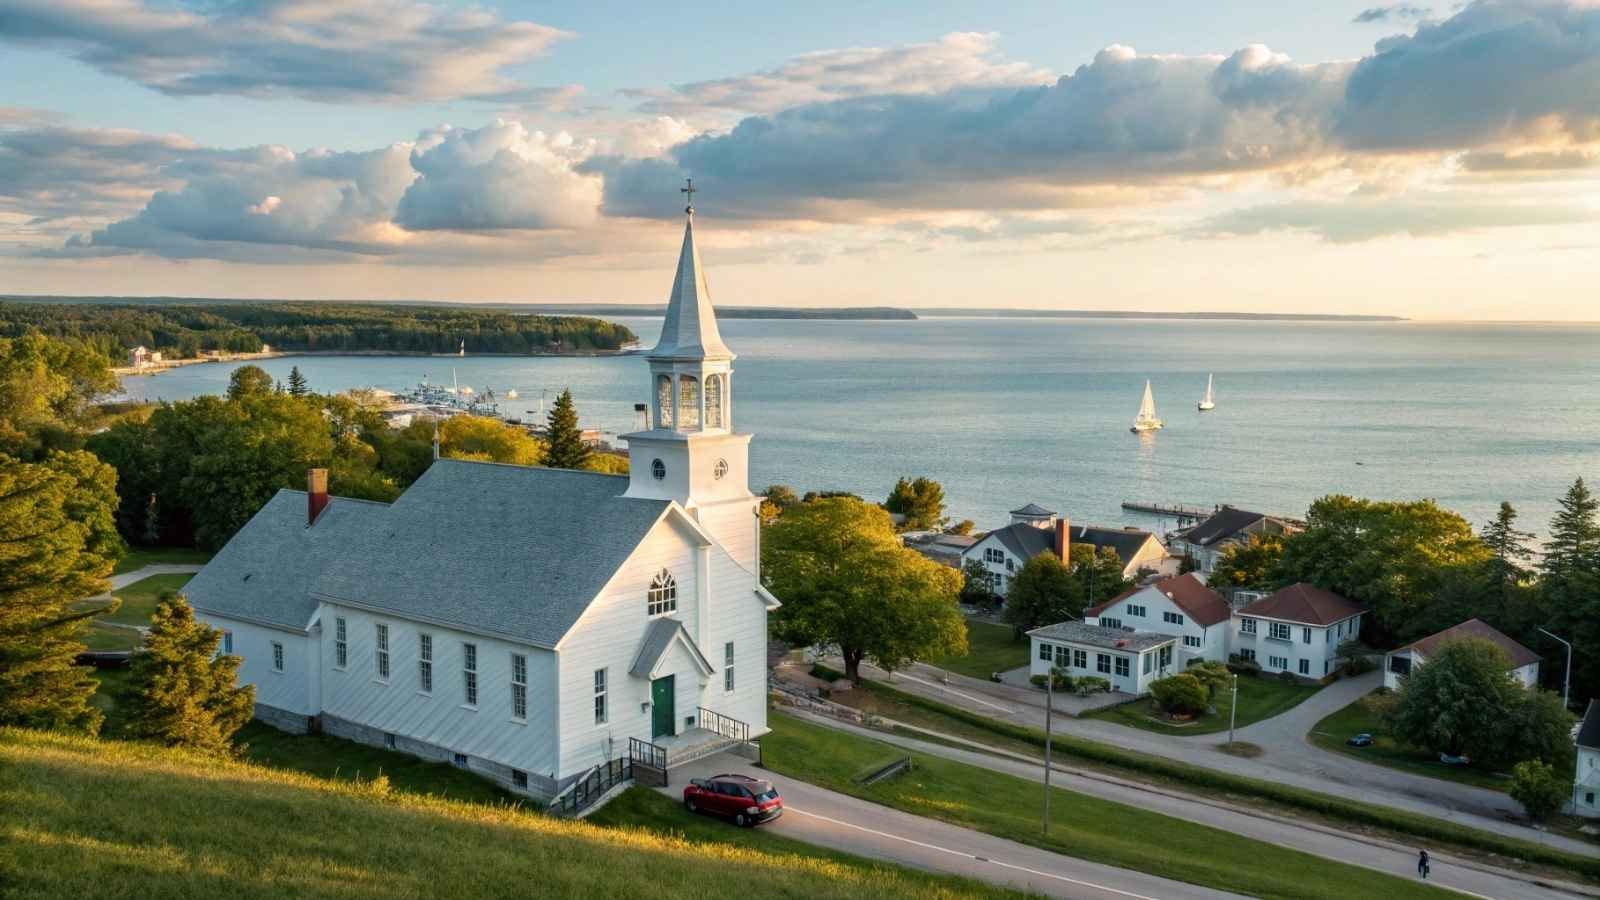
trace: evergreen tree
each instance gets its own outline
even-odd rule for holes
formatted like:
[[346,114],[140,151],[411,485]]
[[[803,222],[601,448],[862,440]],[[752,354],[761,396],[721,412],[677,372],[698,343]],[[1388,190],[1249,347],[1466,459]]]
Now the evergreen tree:
[[1600,500],[1595,499],[1579,476],[1559,503],[1559,508],[1551,523],[1550,538],[1545,544],[1545,555],[1541,567],[1546,580],[1562,587],[1576,571],[1594,569],[1596,559],[1600,554]]
[[297,366],[293,366],[288,377],[287,390],[289,394],[298,397],[305,396],[311,392],[306,380],[300,371]]
[[889,512],[903,517],[900,528],[907,531],[918,531],[942,528],[949,521],[944,515],[944,493],[941,483],[925,477],[910,479],[901,477],[897,482],[884,504],[884,508]]
[[162,600],[156,609],[143,651],[132,662],[130,695],[131,714],[127,730],[130,736],[213,753],[230,752],[234,734],[253,716],[254,686],[235,686],[240,659],[230,655],[216,655],[222,632],[194,619],[190,606],[180,594]]
[[554,468],[582,469],[590,456],[590,449],[583,443],[573,400],[569,389],[564,389],[548,413],[544,465]]
[[89,703],[97,684],[86,668],[74,666],[76,656],[86,648],[79,637],[86,619],[96,611],[72,611],[75,602],[108,589],[107,577],[123,548],[115,528],[115,471],[87,452],[54,452],[40,463],[28,463],[0,454],[0,724],[97,732],[103,715]]

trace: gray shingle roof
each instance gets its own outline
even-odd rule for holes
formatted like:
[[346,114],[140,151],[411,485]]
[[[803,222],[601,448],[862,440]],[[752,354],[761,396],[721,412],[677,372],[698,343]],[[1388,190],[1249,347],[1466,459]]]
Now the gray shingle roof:
[[280,490],[183,589],[192,606],[203,612],[297,630],[304,630],[315,611],[316,602],[310,595],[311,586],[328,562],[389,509],[385,504],[334,497],[311,528],[306,527],[307,499],[304,491]]
[[689,636],[681,620],[663,617],[654,620],[647,629],[630,669],[630,674],[646,679],[650,678],[656,666],[680,634],[696,663],[707,674],[714,672],[713,668]]
[[1590,749],[1600,749],[1600,700],[1591,699],[1587,707],[1576,738],[1576,745]]
[[990,533],[1015,555],[1025,561],[1029,560],[1043,552],[1054,548],[1054,531],[1023,523],[1016,523]]
[[367,529],[346,544],[311,586],[313,595],[328,600],[548,647],[558,643],[669,506],[668,501],[623,498],[627,477],[446,459],[437,461]]
[[1010,515],[1016,515],[1032,517],[1045,517],[1057,515],[1054,511],[1046,509],[1035,503],[1029,503],[1025,506],[1010,511]]
[[1097,548],[1111,547],[1126,567],[1135,556],[1153,536],[1150,532],[1135,529],[1113,528],[1089,525],[1069,527],[1069,540],[1071,544],[1089,544]]
[[1029,636],[1102,648],[1139,652],[1177,641],[1177,636],[1154,632],[1136,632],[1125,629],[1090,625],[1073,621],[1040,627],[1028,632]]

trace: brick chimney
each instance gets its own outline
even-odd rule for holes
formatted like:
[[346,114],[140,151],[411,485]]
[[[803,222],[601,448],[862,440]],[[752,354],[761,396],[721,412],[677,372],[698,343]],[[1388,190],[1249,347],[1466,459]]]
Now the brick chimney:
[[307,527],[314,524],[319,514],[328,505],[329,499],[327,484],[328,474],[327,469],[319,468],[308,469],[307,482],[308,512]]
[[1064,515],[1056,519],[1055,530],[1054,551],[1059,559],[1064,563],[1069,561],[1068,555],[1070,548],[1070,520]]

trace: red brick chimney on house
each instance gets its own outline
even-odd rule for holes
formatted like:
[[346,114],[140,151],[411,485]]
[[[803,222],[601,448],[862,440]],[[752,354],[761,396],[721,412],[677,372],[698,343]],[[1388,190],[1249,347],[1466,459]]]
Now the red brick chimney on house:
[[327,484],[328,470],[321,468],[308,469],[307,481],[308,515],[307,523],[308,527],[314,524],[321,511],[327,506],[329,499]]
[[1068,553],[1070,549],[1070,523],[1068,517],[1063,515],[1056,520],[1055,531],[1054,551],[1058,558],[1064,563],[1068,562]]

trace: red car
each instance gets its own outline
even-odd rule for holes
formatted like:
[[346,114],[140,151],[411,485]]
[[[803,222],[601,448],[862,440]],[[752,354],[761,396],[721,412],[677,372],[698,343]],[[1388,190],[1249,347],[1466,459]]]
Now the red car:
[[684,789],[683,798],[686,809],[691,812],[706,812],[730,818],[739,826],[750,826],[774,820],[783,814],[782,800],[774,786],[769,782],[738,774],[724,774],[705,779],[693,779]]

